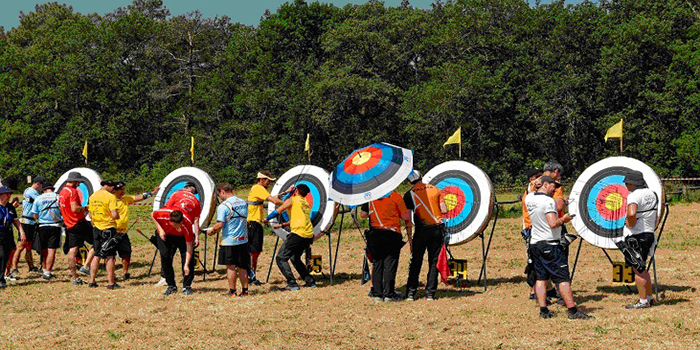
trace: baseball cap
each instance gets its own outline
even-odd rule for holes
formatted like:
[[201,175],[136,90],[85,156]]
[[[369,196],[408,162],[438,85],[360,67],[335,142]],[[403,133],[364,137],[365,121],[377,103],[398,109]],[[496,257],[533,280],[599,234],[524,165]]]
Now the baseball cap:
[[526,170],[526,175],[528,179],[540,173],[542,173],[542,170],[537,168],[530,168]]
[[123,181],[119,181],[114,184],[114,189],[117,190],[124,188],[126,185],[127,184]]
[[35,176],[32,182],[35,183],[42,183],[42,186],[46,181],[47,183],[47,179],[45,177],[41,176]]
[[102,181],[101,181],[100,185],[103,186],[115,186],[115,183],[111,180],[104,180]]
[[13,191],[9,187],[5,186],[0,186],[0,195],[3,194],[8,193],[12,193]]
[[540,182],[543,183],[547,182],[550,183],[554,183],[556,188],[557,188],[561,187],[561,183],[560,183],[555,180],[550,176],[544,176],[540,177]]

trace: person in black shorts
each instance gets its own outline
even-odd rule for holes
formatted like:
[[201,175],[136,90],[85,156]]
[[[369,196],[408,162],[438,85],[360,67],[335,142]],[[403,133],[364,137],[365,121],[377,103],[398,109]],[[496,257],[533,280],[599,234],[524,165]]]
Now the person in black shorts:
[[52,280],[56,278],[52,273],[56,255],[56,251],[60,246],[63,221],[59,207],[58,200],[58,196],[54,191],[54,187],[46,182],[42,187],[44,193],[35,199],[31,212],[38,224],[38,245],[41,247],[42,255],[47,257],[42,263],[43,271],[42,278],[46,280]]
[[[217,232],[221,232],[220,250],[218,264],[227,266],[227,276],[230,296],[244,296],[248,295],[248,276],[247,271],[250,267],[251,258],[248,249],[247,220],[247,203],[233,194],[233,188],[229,183],[224,183],[217,186],[217,193],[222,202],[217,209],[217,221],[215,225],[207,231],[207,235],[212,235]],[[241,282],[241,290],[240,294],[237,293],[236,284],[238,278]]]
[[94,255],[92,225],[86,218],[87,211],[87,207],[82,205],[81,193],[77,188],[80,184],[82,180],[80,174],[76,172],[70,172],[66,182],[59,194],[58,204],[64,220],[64,225],[66,229],[66,241],[65,239],[63,250],[67,257],[73,285],[81,285],[85,283],[77,276],[76,265],[76,256],[79,250],[86,242],[93,246],[88,252],[82,266],[79,271],[84,274],[89,276],[90,272],[89,267]]
[[17,214],[13,204],[9,201],[13,190],[6,186],[0,186],[0,289],[6,288],[5,274],[6,266],[11,256],[12,251],[15,247],[13,231],[12,227],[13,225],[17,228],[21,235],[24,235],[24,232],[17,217]]

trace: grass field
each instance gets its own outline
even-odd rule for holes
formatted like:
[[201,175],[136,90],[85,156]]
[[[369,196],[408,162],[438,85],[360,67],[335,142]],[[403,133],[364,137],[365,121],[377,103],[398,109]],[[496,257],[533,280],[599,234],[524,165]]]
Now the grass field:
[[[498,221],[489,258],[488,292],[474,283],[479,271],[481,248],[479,239],[453,249],[454,257],[468,259],[470,285],[462,289],[441,284],[437,301],[418,300],[414,302],[378,303],[367,297],[369,284],[362,286],[359,281],[363,243],[356,229],[343,232],[337,271],[341,275],[333,286],[323,279],[317,288],[291,292],[279,291],[285,285],[277,267],[273,267],[269,283],[252,289],[249,298],[225,297],[226,283],[222,268],[208,275],[205,282],[200,274],[193,285],[196,295],[162,297],[163,287],[155,287],[160,268],[157,260],[152,277],[146,277],[154,249],[132,229],[131,234],[134,245],[132,281],[118,281],[124,288],[117,291],[107,291],[104,273],[98,278],[99,288],[75,287],[70,284],[64,255],[59,256],[57,266],[58,281],[48,282],[27,273],[24,262],[20,266],[22,278],[0,292],[2,323],[0,330],[0,348],[5,349],[280,349],[320,348],[393,349],[515,349],[526,348],[549,349],[605,349],[618,348],[655,349],[680,349],[697,348],[700,337],[700,316],[697,289],[700,279],[700,238],[697,233],[700,204],[679,204],[672,206],[668,224],[657,254],[659,279],[662,297],[661,304],[651,309],[631,311],[622,307],[635,298],[625,287],[611,282],[611,267],[600,250],[584,243],[574,282],[575,300],[596,319],[585,321],[568,321],[564,306],[554,305],[555,319],[539,320],[537,306],[527,298],[528,290],[522,273],[525,263],[523,244],[519,234],[520,218],[503,218]],[[275,241],[274,236],[267,236],[259,273],[264,281]],[[134,207],[132,219],[140,218],[136,226],[149,233],[153,228],[147,221],[148,207]],[[407,276],[409,249],[404,247],[399,268],[397,286],[403,290]],[[327,239],[323,238],[314,244],[314,254],[323,254],[324,272],[328,272]],[[209,268],[213,257],[212,243],[209,239]],[[622,258],[618,251],[611,251],[613,257]]]

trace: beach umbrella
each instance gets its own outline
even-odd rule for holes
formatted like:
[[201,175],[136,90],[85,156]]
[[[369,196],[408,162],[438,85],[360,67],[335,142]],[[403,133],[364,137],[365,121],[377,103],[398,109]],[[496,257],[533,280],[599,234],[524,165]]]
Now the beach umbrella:
[[331,174],[329,197],[337,203],[352,206],[359,205],[382,197],[397,187],[413,171],[413,151],[386,143],[377,143],[355,150],[338,165]]

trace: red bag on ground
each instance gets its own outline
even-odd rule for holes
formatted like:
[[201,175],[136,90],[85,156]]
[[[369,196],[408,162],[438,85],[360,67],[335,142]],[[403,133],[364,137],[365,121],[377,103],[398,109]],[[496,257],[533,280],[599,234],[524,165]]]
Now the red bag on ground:
[[451,271],[449,267],[447,256],[446,246],[443,245],[440,252],[438,257],[438,261],[436,266],[440,274],[442,282],[446,284],[448,283],[448,278],[451,274]]

